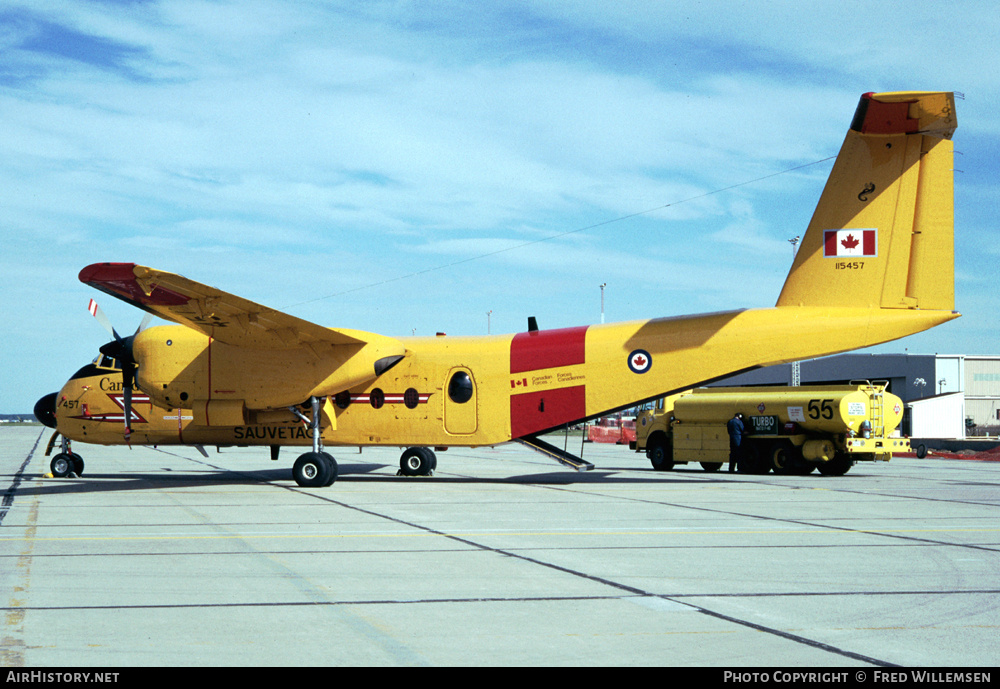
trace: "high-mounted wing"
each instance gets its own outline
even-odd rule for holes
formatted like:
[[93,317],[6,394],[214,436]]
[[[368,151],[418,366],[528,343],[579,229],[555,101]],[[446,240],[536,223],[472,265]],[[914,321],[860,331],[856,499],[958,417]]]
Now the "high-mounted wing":
[[369,343],[398,346],[399,353],[403,354],[403,345],[393,338],[356,330],[327,328],[177,275],[130,263],[98,263],[85,267],[78,276],[82,282],[162,318],[184,325],[227,344],[243,347],[281,350],[321,344],[338,345],[355,345]]

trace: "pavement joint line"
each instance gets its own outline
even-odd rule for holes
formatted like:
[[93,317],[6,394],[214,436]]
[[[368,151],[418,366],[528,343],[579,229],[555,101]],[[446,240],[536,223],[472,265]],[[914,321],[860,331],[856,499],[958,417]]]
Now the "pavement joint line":
[[[257,483],[280,488],[379,519],[390,521],[422,532],[417,534],[238,534],[239,538],[252,541],[256,538],[278,539],[283,538],[351,538],[439,536],[478,550],[516,559],[611,587],[622,593],[616,595],[569,597],[565,600],[659,600],[735,624],[856,660],[882,666],[893,666],[893,664],[792,633],[721,613],[690,600],[699,594],[654,594],[639,588],[529,556],[517,548],[495,548],[472,540],[496,536],[552,535],[567,536],[622,534],[662,536],[666,535],[759,533],[764,534],[807,533],[860,533],[906,540],[909,545],[936,545],[970,547],[996,553],[996,549],[959,543],[942,542],[902,535],[906,533],[946,533],[983,531],[992,532],[998,529],[976,528],[897,529],[860,529],[752,514],[640,498],[626,497],[626,501],[644,503],[679,509],[691,509],[749,519],[763,519],[775,527],[749,530],[721,530],[591,531],[493,531],[447,532],[367,508],[348,504],[332,497],[286,484],[273,476],[269,479],[250,473],[231,470],[172,453],[166,453],[212,468],[225,474],[244,476]],[[587,496],[591,498],[622,499],[619,495],[606,494],[613,486],[604,486],[590,482],[564,484],[524,481],[506,481],[504,485],[522,485],[526,488],[544,488]],[[133,536],[86,536],[33,539],[29,540],[132,540],[145,538],[166,539],[194,538],[200,539],[233,537],[228,534],[209,535],[165,534],[153,535],[142,534]],[[418,602],[472,602],[495,600],[488,598],[371,601],[372,604],[392,604]],[[320,601],[274,603],[260,603],[256,605],[360,605],[365,601]],[[828,592],[814,595],[875,595],[887,593],[879,591],[862,592]],[[800,489],[808,487],[776,484],[760,486],[777,490]],[[702,598],[726,598],[742,594],[719,594],[708,596],[701,594]],[[993,595],[993,591],[955,591],[951,593],[975,593]],[[701,486],[710,478],[690,476],[684,478],[697,479]],[[564,600],[560,598],[547,597],[527,600]],[[19,473],[23,472],[34,452],[34,448]],[[921,595],[911,592],[893,592],[902,595]],[[888,496],[903,499],[915,499],[911,496]],[[12,503],[15,489],[8,488]],[[805,591],[786,595],[811,595]],[[175,607],[167,606],[136,606],[137,607]],[[792,524],[806,528],[793,529]],[[112,608],[133,606],[100,606]],[[759,595],[785,595],[779,593]],[[497,599],[506,602],[513,599],[504,599]],[[857,491],[841,490],[850,493]]]
[[703,598],[731,598],[871,596],[876,595],[920,596],[929,595],[996,595],[1000,590],[982,589],[978,590],[932,591],[855,591],[833,592],[779,592],[715,593],[639,593],[624,595],[581,595],[551,596],[411,598],[317,600],[281,601],[254,601],[215,603],[201,603],[197,602],[160,604],[71,605],[53,606],[0,606],[0,611],[49,611],[118,609],[229,608],[337,606],[351,605],[452,604],[492,602],[503,603],[532,602],[544,602],[654,599],[672,602],[684,607],[697,609],[701,607],[678,599]]
[[[703,614],[759,631],[770,634],[831,653],[879,666],[889,667],[894,665],[890,663],[842,649],[804,637],[719,613],[700,606],[651,593],[638,588],[534,558],[509,550],[492,547],[442,532],[438,530],[363,508],[347,504],[324,495],[308,493],[319,499],[378,518],[385,519],[435,534],[491,552],[516,559],[601,584],[642,597],[652,597],[686,606]],[[302,490],[289,486],[285,489],[306,493]]]
[[25,470],[32,459],[44,432],[44,428],[39,434],[34,443],[31,449],[15,474],[12,482],[5,492],[0,505],[0,526],[13,504],[15,495],[23,479]]
[[[573,531],[496,531],[450,532],[428,531],[421,533],[263,533],[241,532],[238,537],[242,540],[301,539],[425,538],[435,537],[458,538],[493,537],[525,537],[608,536],[668,536],[743,535],[828,534],[832,531],[843,535],[860,534],[883,536],[892,536],[897,533],[999,533],[1000,528],[954,528],[875,530],[820,526],[810,529],[711,530],[659,530],[637,531],[601,530]],[[35,536],[30,539],[36,542],[57,541],[200,540],[225,540],[235,537],[230,534],[167,533],[163,534],[151,534]],[[958,545],[996,552],[1000,547],[970,544],[952,544],[926,539],[912,539],[922,540],[935,545]],[[0,542],[20,542],[26,538],[15,536],[0,536]]]

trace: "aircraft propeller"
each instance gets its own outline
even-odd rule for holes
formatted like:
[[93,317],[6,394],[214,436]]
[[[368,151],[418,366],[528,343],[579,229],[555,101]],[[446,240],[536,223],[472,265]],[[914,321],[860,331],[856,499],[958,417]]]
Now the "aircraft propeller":
[[100,347],[99,351],[103,354],[118,361],[122,366],[125,420],[125,439],[129,438],[131,434],[132,400],[132,390],[135,383],[135,374],[138,368],[138,364],[134,358],[132,347],[135,336],[147,327],[152,315],[147,313],[133,335],[123,338],[119,335],[95,300],[90,299],[89,311],[98,321],[115,339]]

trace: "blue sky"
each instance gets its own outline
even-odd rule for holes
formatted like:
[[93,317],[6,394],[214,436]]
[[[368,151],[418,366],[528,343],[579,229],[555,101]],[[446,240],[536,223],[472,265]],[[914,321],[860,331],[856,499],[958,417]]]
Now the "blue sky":
[[97,261],[135,262],[182,274],[318,323],[397,335],[485,334],[489,317],[492,333],[521,332],[532,314],[544,329],[600,322],[600,284],[604,283],[607,321],[773,305],[792,259],[789,239],[805,230],[861,92],[946,89],[962,92],[956,140],[956,303],[964,318],[879,349],[886,351],[999,354],[997,296],[1000,79],[993,60],[1000,19],[993,3],[874,2],[661,2],[519,1],[503,3],[82,0],[43,3],[0,0],[0,229],[3,235],[0,275],[6,326],[1,333],[0,413],[24,412],[94,356],[107,336],[85,309],[94,296],[121,332],[134,330],[143,314],[78,282],[80,268]]

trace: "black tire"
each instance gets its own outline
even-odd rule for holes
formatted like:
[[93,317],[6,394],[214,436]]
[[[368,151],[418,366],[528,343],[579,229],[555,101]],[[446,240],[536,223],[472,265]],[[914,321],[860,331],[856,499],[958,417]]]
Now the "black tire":
[[769,449],[768,456],[768,461],[770,468],[775,474],[784,475],[795,474],[798,466],[801,462],[801,455],[790,441],[786,440],[779,440],[772,444]]
[[406,476],[427,476],[431,474],[436,465],[436,457],[431,449],[423,447],[411,447],[404,451],[400,459],[400,474]]
[[718,472],[722,466],[722,462],[700,462],[701,466],[705,472]]
[[437,469],[437,460],[436,453],[432,449],[427,447],[418,448],[427,458],[429,463],[431,473]]
[[332,457],[323,453],[316,453],[310,452],[302,455],[297,459],[293,467],[293,478],[300,487],[322,487],[328,485],[327,481],[330,481],[331,463]]
[[672,458],[672,449],[670,444],[666,438],[662,433],[657,432],[652,435],[647,442],[646,455],[655,471],[669,471],[673,469],[674,465]]
[[322,452],[321,454],[328,464],[328,477],[325,486],[329,486],[333,484],[338,477],[338,465],[334,457],[326,452]]
[[819,473],[825,476],[841,476],[847,473],[854,464],[853,460],[848,454],[837,454],[832,460],[818,464]]
[[927,453],[926,445],[922,443],[917,445],[915,449],[915,453],[916,457],[922,459],[926,457]]
[[69,453],[72,461],[73,468],[72,470],[78,477],[83,475],[85,465],[82,457],[75,453]]
[[53,457],[50,463],[50,470],[53,476],[57,478],[62,478],[67,476],[74,470],[72,454],[68,453],[59,453]]
[[757,443],[752,442],[750,443],[744,443],[744,454],[739,463],[739,469],[741,473],[748,473],[758,475],[768,474],[771,470],[770,459],[767,454],[762,454],[761,449]]

